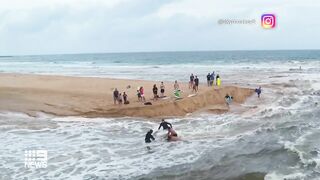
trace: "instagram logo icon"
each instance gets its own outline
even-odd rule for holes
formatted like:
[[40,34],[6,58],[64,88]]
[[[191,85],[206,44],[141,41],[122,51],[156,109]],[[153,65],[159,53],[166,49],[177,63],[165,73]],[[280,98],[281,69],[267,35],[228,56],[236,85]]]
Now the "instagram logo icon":
[[263,14],[261,17],[261,24],[263,28],[268,29],[274,28],[276,24],[276,18],[274,14]]

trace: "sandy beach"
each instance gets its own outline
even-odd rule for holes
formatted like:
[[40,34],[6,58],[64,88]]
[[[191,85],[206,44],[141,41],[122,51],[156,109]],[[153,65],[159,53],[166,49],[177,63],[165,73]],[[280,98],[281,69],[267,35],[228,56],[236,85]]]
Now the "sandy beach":
[[[179,100],[175,99],[173,93],[173,82],[164,82],[167,98],[155,101],[151,100],[153,96],[152,89],[153,84],[157,84],[159,89],[160,82],[156,82],[137,80],[126,80],[102,78],[76,77],[21,74],[0,74],[0,111],[9,111],[25,113],[31,116],[36,116],[38,112],[61,116],[105,117],[120,117],[124,116],[152,118],[157,117],[162,117],[183,116],[189,113],[205,110],[215,113],[222,113],[229,110],[225,103],[224,97],[227,93],[233,96],[235,103],[242,103],[253,93],[253,89],[232,86],[208,87],[204,84],[200,84],[198,94],[192,97],[188,97],[192,92],[189,88],[187,83],[179,83],[183,98]],[[113,100],[113,91],[115,87],[121,92],[126,92],[130,101],[130,105],[114,105]],[[153,104],[148,106],[138,101],[136,89],[142,85],[145,90],[146,100]]]

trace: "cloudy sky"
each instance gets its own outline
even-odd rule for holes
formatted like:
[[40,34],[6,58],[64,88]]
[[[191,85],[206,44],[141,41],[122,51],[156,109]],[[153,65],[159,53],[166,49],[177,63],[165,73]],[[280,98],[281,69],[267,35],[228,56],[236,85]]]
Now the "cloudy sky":
[[[267,1],[251,0],[128,0],[0,0],[0,55],[47,54],[74,53],[157,51],[221,50],[259,50],[282,49],[320,49],[320,0],[271,0]],[[277,18],[277,25],[275,29],[269,30],[263,29],[260,24],[260,18],[263,13],[274,13]],[[256,24],[246,25],[237,24],[229,25],[221,25],[217,23],[219,19],[256,19]]]

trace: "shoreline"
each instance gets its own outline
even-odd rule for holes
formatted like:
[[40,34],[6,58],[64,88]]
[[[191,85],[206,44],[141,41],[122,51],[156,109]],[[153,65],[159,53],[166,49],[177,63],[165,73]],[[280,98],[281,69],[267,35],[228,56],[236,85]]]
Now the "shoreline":
[[[180,117],[194,112],[205,111],[212,113],[223,113],[229,111],[224,98],[226,94],[233,95],[235,104],[241,104],[254,93],[253,89],[245,87],[234,86],[208,87],[204,84],[199,84],[199,92],[194,97],[188,97],[188,95],[193,94],[189,88],[187,83],[179,83],[182,94],[182,99],[176,101],[173,95],[173,82],[164,82],[166,91],[167,99],[160,99],[156,101],[150,100],[153,95],[152,90],[153,84],[157,84],[158,89],[160,85],[159,81],[150,81],[126,79],[119,79],[87,77],[81,77],[50,75],[14,74],[0,73],[0,111],[4,111],[24,113],[30,116],[37,116],[38,112],[59,116],[79,116],[91,118],[100,117],[138,117],[152,119],[163,117]],[[130,104],[126,105],[114,105],[112,93],[115,87],[121,92],[126,92],[129,98]],[[139,102],[136,95],[136,91],[138,86],[143,86],[145,90],[146,100],[152,103],[152,105],[143,105],[143,103]],[[126,88],[130,85],[131,88]]]

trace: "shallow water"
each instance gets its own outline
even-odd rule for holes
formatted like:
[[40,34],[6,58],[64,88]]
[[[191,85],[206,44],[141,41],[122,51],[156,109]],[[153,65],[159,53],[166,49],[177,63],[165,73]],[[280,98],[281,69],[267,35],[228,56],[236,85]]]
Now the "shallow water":
[[[146,121],[138,118],[99,118],[89,119],[77,117],[58,117],[42,114],[35,118],[21,114],[6,112],[0,113],[0,179],[159,179],[236,179],[242,177],[249,179],[264,178],[268,180],[281,179],[302,179],[315,180],[320,178],[320,97],[319,62],[320,57],[313,55],[319,58],[314,60],[293,60],[294,56],[286,56],[292,59],[287,61],[270,58],[276,63],[269,63],[263,62],[254,64],[254,60],[246,61],[233,61],[234,65],[219,64],[225,72],[223,76],[224,82],[231,82],[254,87],[261,84],[263,88],[262,98],[250,97],[243,106],[248,107],[253,107],[242,113],[227,113],[222,115],[204,114],[191,115],[183,118],[168,119],[174,126],[179,135],[184,141],[167,143],[163,138],[165,132],[161,131],[155,133],[156,142],[150,144],[152,151],[148,151],[144,142],[144,135],[150,129],[158,129],[158,123]],[[24,167],[24,150],[46,149],[48,153],[48,167],[44,169],[28,169]],[[178,70],[175,75],[179,76],[182,71],[189,72],[197,68],[203,74],[211,68],[202,65],[192,67],[186,64],[183,70]],[[175,64],[157,68],[165,71],[157,71],[165,78],[170,79],[173,75],[165,75],[170,67],[183,66]],[[298,66],[303,66],[302,70],[289,70]],[[131,77],[136,77],[133,73]]]

